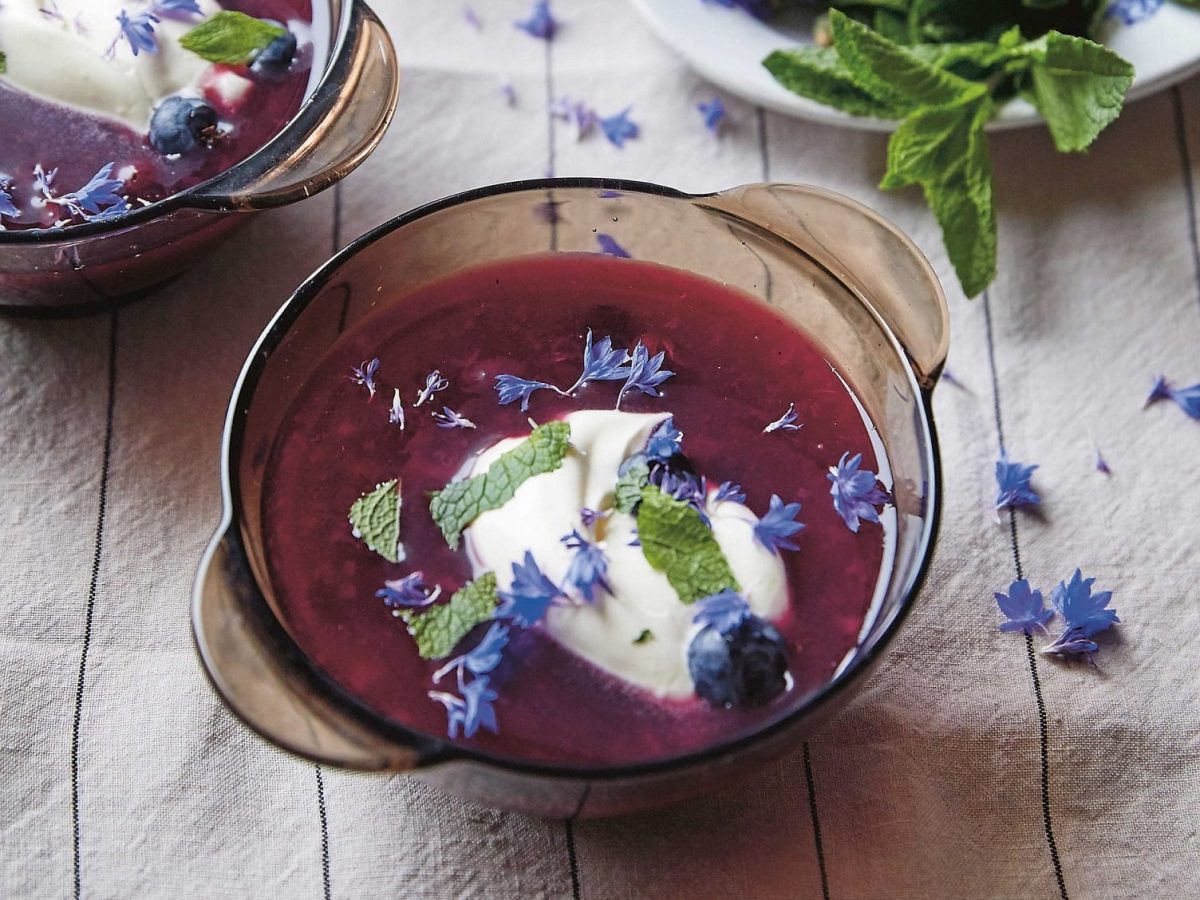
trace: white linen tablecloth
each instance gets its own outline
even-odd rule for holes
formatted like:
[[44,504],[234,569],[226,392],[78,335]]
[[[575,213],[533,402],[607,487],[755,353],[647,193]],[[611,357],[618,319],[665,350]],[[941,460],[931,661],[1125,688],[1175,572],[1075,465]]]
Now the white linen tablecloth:
[[[1141,409],[1153,373],[1200,381],[1200,251],[1194,183],[1200,175],[1200,82],[1133,104],[1087,155],[1061,157],[1040,128],[993,136],[1000,223],[1000,277],[985,297],[967,302],[956,289],[935,225],[915,192],[880,194],[886,137],[779,118],[726,96],[732,127],[717,141],[704,131],[694,104],[717,93],[655,41],[625,2],[555,0],[563,31],[549,47],[512,28],[527,0],[478,0],[481,33],[466,24],[456,1],[374,0],[396,41],[406,72],[396,122],[380,151],[337,189],[254,222],[239,238],[153,299],[93,318],[58,322],[0,320],[0,896],[116,898],[564,898],[1200,897],[1200,650],[1200,426],[1169,403]],[[745,787],[649,815],[613,821],[547,822],[465,805],[405,777],[369,777],[319,768],[269,747],[234,720],[208,687],[193,652],[188,599],[199,556],[219,517],[218,450],[225,405],[238,367],[270,314],[336,247],[403,210],[461,189],[548,173],[638,178],[698,192],[766,179],[822,184],[875,206],[918,240],[944,279],[954,315],[950,366],[965,387],[940,386],[935,403],[946,473],[944,522],[930,580],[891,653],[853,704],[805,747]],[[1000,632],[992,595],[1022,572],[1045,590],[1080,566],[1113,591],[1122,622],[1099,653],[1100,670],[1062,666],[1030,652],[1040,643]],[[567,94],[611,114],[630,104],[643,133],[622,151],[549,120],[547,101]],[[994,520],[992,466],[1001,446],[1038,469],[1045,513]],[[1109,478],[1092,468],[1097,446],[1113,467]],[[507,79],[519,98],[509,109],[498,90]]]

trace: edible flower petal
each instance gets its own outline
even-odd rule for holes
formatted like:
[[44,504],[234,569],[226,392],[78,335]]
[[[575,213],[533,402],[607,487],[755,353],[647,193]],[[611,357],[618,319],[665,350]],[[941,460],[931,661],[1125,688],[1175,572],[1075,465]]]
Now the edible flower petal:
[[423,572],[417,571],[398,579],[384,581],[384,587],[376,592],[376,597],[382,598],[387,608],[423,608],[432,604],[441,594],[440,585],[431,589],[425,584]]
[[495,389],[498,395],[498,400],[501,405],[507,405],[520,400],[522,412],[528,411],[531,394],[541,389],[553,389],[553,385],[543,382],[521,378],[517,376],[503,374],[496,376]]
[[51,181],[57,170],[41,177],[38,182],[48,202],[56,204],[66,208],[74,215],[86,218],[100,217],[114,207],[124,213],[129,206],[119,192],[124,188],[125,182],[121,179],[111,177],[115,163],[110,162],[100,168],[84,186],[75,191],[55,197],[48,193]]
[[0,182],[0,216],[12,218],[16,218],[21,214],[13,202],[12,197],[6,185]]
[[599,120],[599,125],[608,141],[619,148],[623,148],[626,141],[638,137],[640,132],[639,126],[629,118],[632,107],[628,107],[617,114]]
[[509,641],[509,631],[508,627],[498,622],[493,622],[479,644],[461,658],[466,668],[475,675],[484,675],[494,670],[501,660],[503,649]]
[[497,693],[489,687],[489,679],[486,675],[474,679],[463,687],[462,691],[465,702],[463,733],[465,737],[472,738],[481,726],[494,734],[498,733],[498,726],[496,714],[492,704],[498,697]]
[[720,592],[697,601],[693,618],[693,623],[714,628],[719,634],[727,634],[735,630],[750,614],[750,609],[746,600],[739,593],[727,588]]
[[771,433],[779,430],[788,431],[798,431],[804,426],[794,424],[798,418],[798,414],[796,413],[794,403],[790,403],[786,412],[778,419],[770,423],[763,428],[763,433]]
[[515,26],[533,37],[548,41],[552,40],[559,28],[559,24],[551,14],[549,0],[535,0],[529,15],[527,19],[514,22]]
[[680,451],[683,435],[681,431],[675,427],[672,415],[662,422],[651,435],[646,447],[646,457],[649,461],[664,464],[668,463]]
[[576,140],[581,141],[590,134],[599,122],[599,116],[594,110],[582,101],[572,101],[570,97],[564,96],[555,100],[550,107],[550,112],[553,118],[573,124],[576,130]]
[[705,128],[714,136],[719,135],[722,124],[726,116],[726,110],[723,102],[720,97],[714,96],[711,100],[699,103],[696,108],[702,116]]
[[379,358],[375,357],[370,360],[363,362],[360,366],[352,368],[351,380],[356,384],[366,387],[370,398],[374,397],[377,390],[375,380],[380,364]]
[[424,387],[419,390],[414,407],[419,407],[431,399],[434,394],[448,388],[449,384],[449,380],[443,376],[439,369],[435,369],[426,376]]
[[610,235],[603,233],[597,234],[597,241],[603,254],[618,258],[630,259],[633,256],[626,250]]
[[469,5],[464,5],[462,9],[463,17],[467,24],[479,31],[483,31],[483,23],[474,9]]
[[523,564],[516,562],[512,563],[513,581],[510,591],[497,591],[502,602],[495,613],[498,618],[510,618],[518,624],[529,628],[544,618],[551,604],[560,597],[564,596],[562,591],[542,573],[530,550],[526,551]]
[[442,412],[433,412],[432,415],[438,427],[448,429],[455,428],[474,429],[477,427],[475,423],[461,415],[447,406],[443,406]]
[[[117,39],[124,37],[129,44],[135,58],[142,51],[152,54],[157,51],[157,42],[153,27],[161,21],[153,12],[145,11],[130,17],[124,9],[118,12],[117,20],[121,32]],[[110,51],[115,48],[115,42]]]
[[389,423],[399,425],[400,429],[404,430],[406,423],[405,411],[404,406],[399,389],[394,389],[393,401],[389,413]]
[[1112,473],[1111,469],[1105,458],[1097,447],[1095,450],[1095,469],[1105,475],[1111,475]]
[[197,0],[158,0],[151,9],[155,15],[169,17],[177,17],[189,15],[203,15]]
[[747,498],[740,485],[729,481],[725,481],[720,484],[713,498],[714,503],[729,502],[744,504]]
[[890,499],[887,492],[877,487],[877,474],[868,470],[860,470],[862,453],[850,458],[848,453],[843,453],[836,467],[830,468],[827,478],[830,482],[834,508],[852,532],[858,533],[860,525],[860,519],[879,524],[880,520],[876,507],[887,503]]
[[1066,628],[1056,641],[1041,651],[1046,654],[1059,656],[1063,658],[1084,658],[1089,661],[1098,648],[1092,638],[1120,621],[1115,611],[1107,608],[1112,596],[1112,591],[1091,592],[1095,578],[1084,578],[1077,568],[1069,583],[1061,582],[1051,591],[1051,602],[1065,621]]
[[754,525],[754,538],[767,549],[777,556],[780,549],[799,550],[798,546],[787,538],[805,529],[805,524],[795,521],[801,509],[801,504],[797,502],[785,504],[779,496],[773,494],[770,500],[768,512]]
[[505,102],[508,107],[516,107],[518,104],[518,95],[515,87],[511,82],[505,81],[499,86],[499,91]]
[[620,380],[628,378],[631,372],[631,357],[627,350],[618,348],[614,349],[611,335],[593,343],[593,331],[589,328],[586,334],[583,367],[582,373],[575,384],[564,393],[571,395],[591,381]]
[[1151,391],[1146,401],[1146,406],[1160,399],[1169,399],[1176,403],[1189,417],[1200,420],[1200,383],[1185,388],[1177,389],[1170,386],[1165,377],[1160,375],[1156,378]]
[[453,739],[457,738],[460,729],[465,723],[467,705],[464,700],[453,694],[440,691],[429,691],[427,695],[431,699],[440,703],[445,707],[447,715],[447,733],[449,738]]
[[608,561],[600,547],[584,538],[576,529],[560,540],[567,548],[575,551],[565,577],[566,584],[574,587],[585,600],[592,603],[595,598],[595,592],[597,585],[611,594],[611,588],[606,580]]
[[997,486],[996,510],[1034,506],[1041,504],[1041,497],[1032,489],[1030,484],[1033,472],[1037,469],[1037,465],[1027,465],[1009,460],[1006,454],[1002,452],[995,466],[995,475]]
[[1113,0],[1106,9],[1104,15],[1104,19],[1117,19],[1127,26],[1136,24],[1152,17],[1163,5],[1166,0]]
[[619,393],[616,406],[619,410],[621,401],[630,390],[637,390],[652,397],[661,397],[658,387],[676,373],[661,368],[665,359],[665,351],[661,351],[652,357],[643,343],[639,341],[630,355],[630,365],[626,382]]
[[1012,582],[1007,595],[999,592],[994,593],[994,597],[1000,609],[1008,620],[998,625],[1001,632],[1021,632],[1030,633],[1035,629],[1045,632],[1045,626],[1054,616],[1054,610],[1044,608],[1042,592],[1035,590],[1031,590],[1029,582],[1023,578]]

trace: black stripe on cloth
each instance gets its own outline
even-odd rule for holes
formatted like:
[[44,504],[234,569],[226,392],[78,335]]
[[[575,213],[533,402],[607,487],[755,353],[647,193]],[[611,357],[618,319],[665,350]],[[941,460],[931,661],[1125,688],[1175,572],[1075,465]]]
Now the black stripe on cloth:
[[570,875],[573,900],[581,900],[581,888],[576,847],[574,833],[574,825],[575,817],[573,816],[565,821],[565,831]]
[[[1031,635],[1026,631],[1025,637],[1028,662],[1038,717],[1040,756],[1040,781],[1043,828],[1061,900],[1069,900],[1054,830],[1051,812],[1048,734],[1048,718],[1037,665],[1037,658]],[[984,309],[989,366],[993,392],[993,407],[999,447],[1002,454],[1006,451],[992,316],[989,292],[985,291],[982,298]],[[1017,579],[1024,578],[1021,557],[1016,511],[1009,509],[1009,518],[1011,547]]]
[[104,535],[112,445],[116,384],[118,312],[113,309],[110,318],[105,426],[94,549],[86,601],[84,627],[74,702],[71,738],[70,762],[71,804],[73,840],[73,892],[76,900],[82,896],[81,868],[81,833],[79,809],[79,776],[80,736],[87,668],[98,583],[104,543]]
[[1177,142],[1181,165],[1183,186],[1187,205],[1187,218],[1198,300],[1200,302],[1200,229],[1197,222],[1196,209],[1196,195],[1192,170],[1191,159],[1186,132],[1185,115],[1180,87],[1176,86],[1171,89],[1171,93]]
[[321,836],[321,853],[323,894],[324,900],[330,900],[331,894],[330,860],[328,823],[322,767],[318,763],[314,767],[316,780],[318,808]]
[[813,831],[815,848],[818,862],[822,894],[823,900],[829,900],[830,896],[828,876],[824,855],[813,771],[809,744],[805,742],[803,746],[803,760],[807,787],[809,807]]

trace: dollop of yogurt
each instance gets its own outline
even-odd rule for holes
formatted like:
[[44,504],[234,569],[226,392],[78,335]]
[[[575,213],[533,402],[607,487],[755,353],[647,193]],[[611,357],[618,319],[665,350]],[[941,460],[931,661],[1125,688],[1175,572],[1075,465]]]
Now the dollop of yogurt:
[[[0,80],[26,93],[122,122],[139,133],[147,129],[153,109],[165,98],[177,94],[200,96],[203,81],[212,67],[210,63],[179,45],[180,37],[204,19],[194,15],[178,18],[164,16],[153,26],[158,50],[135,55],[122,35],[116,16],[124,9],[131,17],[152,7],[144,0],[5,0],[0,3],[0,50],[6,55],[6,69]],[[217,0],[197,0],[204,18],[222,10]]]
[[[636,518],[615,511],[597,521],[595,537],[608,560],[607,579],[612,593],[598,589],[593,603],[575,595],[551,607],[542,626],[560,644],[612,675],[661,697],[683,698],[695,692],[687,665],[687,647],[696,628],[692,621],[696,608],[681,602],[665,575],[649,565],[640,546],[630,544],[636,539]],[[587,535],[580,510],[611,508],[619,467],[627,457],[644,449],[652,432],[671,414],[642,414],[605,410],[584,410],[566,416],[571,428],[571,447],[560,468],[525,480],[502,508],[482,513],[463,534],[475,574],[494,571],[501,591],[512,586],[512,564],[531,552],[543,572],[556,584],[563,585],[574,553],[560,541],[576,529]],[[711,491],[706,511],[716,538],[753,613],[767,620],[778,618],[789,602],[783,561],[754,540],[753,529],[759,518],[743,504],[730,501],[715,502]],[[519,438],[500,441],[477,457],[467,475],[484,473],[501,455],[521,442]],[[647,630],[654,636],[638,644],[637,639]]]

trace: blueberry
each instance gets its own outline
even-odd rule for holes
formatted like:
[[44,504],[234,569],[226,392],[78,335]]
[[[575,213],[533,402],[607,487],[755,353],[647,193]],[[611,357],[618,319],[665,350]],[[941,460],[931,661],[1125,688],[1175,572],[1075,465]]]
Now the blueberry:
[[749,616],[735,628],[724,634],[707,625],[697,633],[688,648],[687,658],[688,666],[697,694],[715,706],[748,708],[762,705],[785,689],[787,662],[783,638],[773,626],[759,617]]
[[165,99],[155,110],[150,124],[149,139],[154,149],[163,155],[175,155],[187,152],[204,139],[205,133],[217,126],[217,113],[211,106],[199,99],[175,96]]
[[279,74],[286,71],[293,61],[297,48],[297,37],[290,31],[275,38],[255,57],[252,67],[256,71],[263,74]]

